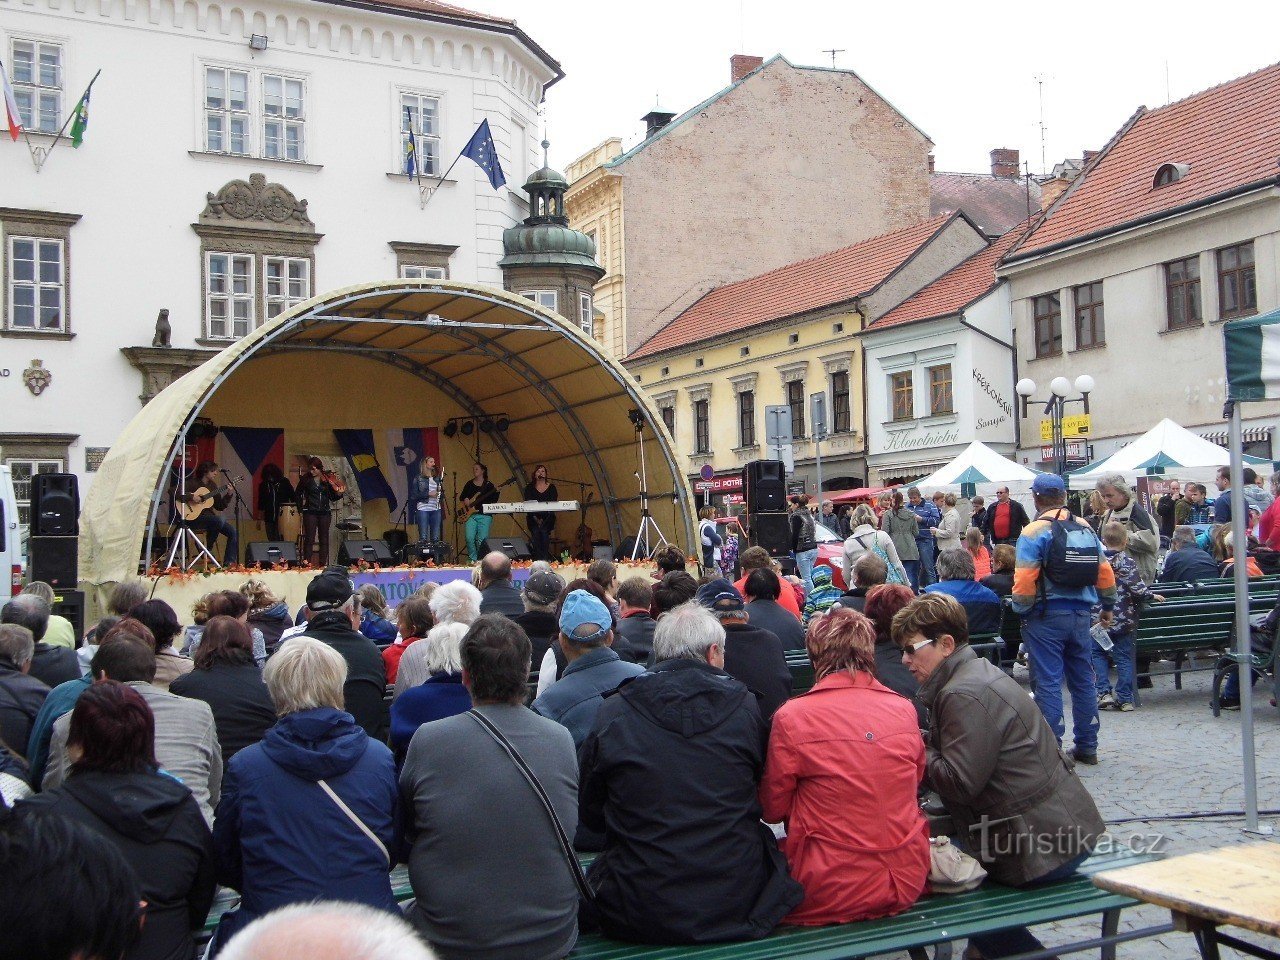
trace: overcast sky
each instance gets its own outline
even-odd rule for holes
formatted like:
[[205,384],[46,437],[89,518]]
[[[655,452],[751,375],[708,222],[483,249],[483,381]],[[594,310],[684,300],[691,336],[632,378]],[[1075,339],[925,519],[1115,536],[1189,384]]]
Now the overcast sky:
[[641,140],[643,116],[659,97],[662,107],[679,114],[728,84],[731,54],[783,55],[796,65],[831,65],[830,48],[844,48],[835,65],[854,71],[934,140],[938,170],[989,171],[989,149],[1002,146],[1018,148],[1034,174],[1041,172],[1041,135],[1037,77],[1043,77],[1046,164],[1101,147],[1139,105],[1159,106],[1248,72],[1280,59],[1280,3],[1126,2],[1054,4],[938,3],[922,0],[777,3],[763,0],[613,0],[454,0],[471,9],[514,19],[563,66],[567,77],[548,90],[546,111],[553,165],[561,168],[608,136],[622,136],[626,148]]

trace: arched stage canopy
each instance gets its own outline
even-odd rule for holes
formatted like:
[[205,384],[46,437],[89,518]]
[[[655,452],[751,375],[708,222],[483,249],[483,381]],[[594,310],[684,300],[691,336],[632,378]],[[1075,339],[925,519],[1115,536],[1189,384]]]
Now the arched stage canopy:
[[[637,409],[642,416],[650,511],[664,535],[687,551],[693,542],[693,496],[658,413],[621,366],[602,355],[595,342],[562,317],[501,289],[443,281],[406,279],[349,287],[300,303],[233,344],[157,394],[124,429],[96,475],[81,513],[80,579],[89,589],[116,582],[136,572],[164,474],[197,416],[222,425],[284,428],[289,454],[337,452],[332,430],[443,426],[449,418],[505,414],[511,420],[508,432],[485,434],[483,455],[495,484],[514,476],[516,482],[502,490],[504,501],[519,500],[535,464],[545,463],[551,476],[583,483],[558,484],[561,500],[594,496],[585,516],[596,537],[616,543],[637,532],[641,521],[636,430],[627,413]],[[447,494],[468,479],[477,436],[439,437]],[[364,503],[366,525],[375,538],[390,520],[384,500]],[[578,514],[561,515],[557,536],[571,541]],[[511,519],[497,518],[494,535],[519,533]],[[242,528],[242,542],[262,537]]]

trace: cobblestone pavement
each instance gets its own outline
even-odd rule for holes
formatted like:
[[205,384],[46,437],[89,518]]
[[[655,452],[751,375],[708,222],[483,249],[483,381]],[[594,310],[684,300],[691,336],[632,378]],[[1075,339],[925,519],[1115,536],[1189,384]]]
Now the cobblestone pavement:
[[[1154,844],[1168,856],[1261,839],[1242,832],[1244,816],[1158,820],[1151,818],[1217,811],[1242,811],[1244,806],[1240,712],[1224,712],[1216,720],[1208,708],[1212,672],[1183,674],[1183,690],[1175,690],[1172,675],[1155,677],[1154,689],[1142,691],[1142,707],[1130,713],[1103,713],[1098,766],[1077,768],[1115,838]],[[1280,811],[1280,711],[1269,705],[1271,690],[1261,682],[1253,689],[1259,810]],[[1126,960],[1190,960],[1200,957],[1190,934],[1174,933],[1117,946],[1117,956]],[[1037,928],[1036,932],[1047,946],[1098,936],[1098,920],[1086,918]],[[1120,929],[1132,929],[1168,922],[1168,911],[1149,906],[1123,911]],[[1272,842],[1280,842],[1280,814],[1260,817],[1278,830]],[[1229,931],[1265,945],[1267,938]],[[1225,947],[1224,958],[1240,956]],[[1081,953],[1073,956],[1088,957],[1097,953]]]

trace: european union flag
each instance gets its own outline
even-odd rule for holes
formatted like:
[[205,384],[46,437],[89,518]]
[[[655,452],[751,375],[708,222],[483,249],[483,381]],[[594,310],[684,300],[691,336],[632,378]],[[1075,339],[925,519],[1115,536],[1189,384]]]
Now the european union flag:
[[485,118],[480,124],[460,155],[470,158],[482,168],[495,191],[507,182],[502,170],[487,120]]
[[417,177],[417,152],[416,139],[413,124],[413,116],[411,108],[404,107],[406,127],[408,134],[408,139],[405,150],[405,174],[410,177]]

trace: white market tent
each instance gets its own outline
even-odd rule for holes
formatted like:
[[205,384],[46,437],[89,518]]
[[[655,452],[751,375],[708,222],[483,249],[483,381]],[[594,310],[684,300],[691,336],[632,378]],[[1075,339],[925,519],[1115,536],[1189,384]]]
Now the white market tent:
[[1039,472],[1024,466],[998,453],[980,441],[974,441],[951,461],[929,475],[912,483],[926,493],[937,490],[969,496],[976,494],[992,496],[998,486],[1008,486],[1012,498],[1028,501],[1032,482]]
[[[1119,472],[1132,484],[1138,477],[1157,474],[1206,483],[1212,480],[1219,467],[1230,464],[1229,450],[1192,433],[1166,417],[1144,434],[1118,451],[1070,473],[1069,484],[1072,490],[1091,490],[1101,476]],[[1245,457],[1245,463],[1263,463],[1255,458]]]

